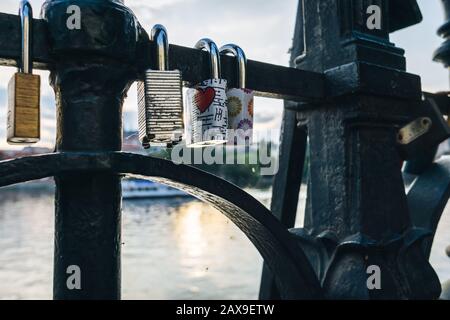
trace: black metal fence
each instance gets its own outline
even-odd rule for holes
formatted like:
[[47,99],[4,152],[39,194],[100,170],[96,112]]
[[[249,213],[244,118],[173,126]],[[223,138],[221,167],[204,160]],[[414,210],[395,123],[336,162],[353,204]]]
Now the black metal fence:
[[[271,211],[234,185],[194,168],[151,157],[120,152],[122,141],[122,102],[132,82],[142,79],[142,71],[154,65],[153,43],[130,10],[119,0],[89,1],[48,0],[44,3],[42,20],[34,20],[33,39],[34,67],[51,71],[51,82],[57,97],[57,144],[55,153],[0,162],[0,187],[54,175],[56,183],[55,211],[54,299],[120,299],[120,262],[121,178],[126,175],[144,177],[182,189],[209,203],[233,221],[258,249],[265,261],[260,298],[311,299],[329,298],[386,299],[437,299],[441,292],[440,283],[428,260],[434,234],[441,214],[450,195],[450,164],[447,160],[433,161],[437,145],[450,136],[449,128],[443,117],[449,113],[449,94],[422,94],[420,77],[406,73],[404,52],[389,41],[389,33],[419,22],[422,16],[415,0],[300,0],[290,68],[253,61],[248,62],[247,86],[261,96],[285,99],[280,155],[280,169],[275,179]],[[194,84],[209,77],[209,55],[199,50],[172,45],[169,52],[172,68],[181,70],[185,84]],[[15,66],[21,55],[21,37],[19,17],[0,13],[0,64]],[[293,230],[302,176],[307,142],[310,146],[310,170],[304,228]],[[77,4],[83,11],[83,28],[74,33],[67,29],[64,19],[69,2]],[[66,271],[69,265],[78,265],[83,271],[81,291],[68,288]],[[222,56],[223,76],[233,85],[237,76],[233,57]],[[382,274],[380,289],[368,286],[368,270],[375,265]],[[368,28],[369,6],[380,8],[381,24],[379,28]],[[402,172],[402,161],[407,161],[404,174],[413,175],[414,183],[406,194]],[[448,50],[446,42],[437,54],[437,59],[447,64]],[[445,25],[440,32],[448,37]],[[443,1],[449,12],[449,1]]]

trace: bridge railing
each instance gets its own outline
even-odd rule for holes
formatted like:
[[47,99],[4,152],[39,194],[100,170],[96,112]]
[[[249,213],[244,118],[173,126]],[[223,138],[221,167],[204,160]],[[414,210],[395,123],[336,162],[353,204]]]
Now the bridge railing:
[[[187,191],[209,203],[231,219],[246,235],[260,252],[265,261],[260,297],[297,299],[338,298],[437,298],[440,293],[439,281],[428,261],[430,243],[427,237],[435,233],[437,222],[448,199],[450,187],[447,162],[432,163],[436,145],[450,136],[450,132],[442,116],[448,113],[448,95],[422,94],[420,78],[405,71],[404,51],[389,42],[389,33],[421,21],[421,15],[415,1],[379,0],[300,0],[290,68],[249,60],[247,86],[258,95],[286,100],[280,150],[280,169],[275,179],[271,212],[241,189],[202,171],[160,159],[120,152],[122,143],[122,104],[127,91],[134,81],[142,80],[143,70],[154,66],[153,43],[132,12],[119,0],[91,1],[48,0],[44,3],[42,19],[35,19],[33,34],[34,67],[50,71],[51,83],[56,93],[57,115],[57,141],[55,153],[0,162],[0,187],[54,175],[56,183],[55,215],[54,299],[120,299],[120,260],[121,178],[125,175],[146,177]],[[180,70],[186,85],[197,83],[209,77],[209,57],[205,52],[171,44],[169,54],[172,68]],[[21,54],[20,20],[17,16],[0,13],[0,65],[16,66]],[[304,228],[293,230],[307,144],[310,144],[310,173]],[[83,27],[76,31],[66,29],[65,18],[68,4],[78,4],[83,12]],[[404,159],[421,175],[406,196],[401,168]],[[81,291],[67,287],[67,268],[74,265],[83,270]],[[223,77],[232,85],[237,78],[234,58],[222,56]],[[381,288],[369,288],[366,270],[376,265],[383,274]],[[370,5],[380,9],[381,28],[369,28],[366,22]],[[414,120],[428,118],[433,123],[418,135]],[[433,193],[436,174],[440,176],[439,194]],[[399,135],[404,132],[413,136],[405,143]]]

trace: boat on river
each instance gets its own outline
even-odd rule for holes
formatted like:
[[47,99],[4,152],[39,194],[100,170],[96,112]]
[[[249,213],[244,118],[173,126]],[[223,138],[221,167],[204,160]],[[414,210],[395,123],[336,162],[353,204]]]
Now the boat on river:
[[138,199],[161,198],[188,197],[192,197],[190,195],[180,190],[161,184],[151,181],[147,180],[135,179],[126,179],[122,181],[122,193],[123,199]]

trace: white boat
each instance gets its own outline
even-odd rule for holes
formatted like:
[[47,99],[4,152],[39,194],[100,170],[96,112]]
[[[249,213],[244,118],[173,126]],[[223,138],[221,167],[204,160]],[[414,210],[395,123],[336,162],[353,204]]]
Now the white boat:
[[122,191],[123,199],[139,199],[158,198],[181,197],[190,197],[190,195],[184,192],[174,188],[161,184],[146,180],[132,179],[126,179],[122,181]]

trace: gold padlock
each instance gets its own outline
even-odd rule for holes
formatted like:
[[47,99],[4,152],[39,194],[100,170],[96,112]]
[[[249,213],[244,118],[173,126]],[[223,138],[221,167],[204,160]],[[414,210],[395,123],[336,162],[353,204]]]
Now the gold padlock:
[[31,74],[33,65],[32,58],[32,26],[33,16],[31,4],[26,0],[20,2],[20,8],[19,12],[21,21],[22,35],[22,56],[19,65],[19,71],[13,76],[8,85],[7,143],[11,144],[29,144],[38,142],[40,139],[40,76]]

